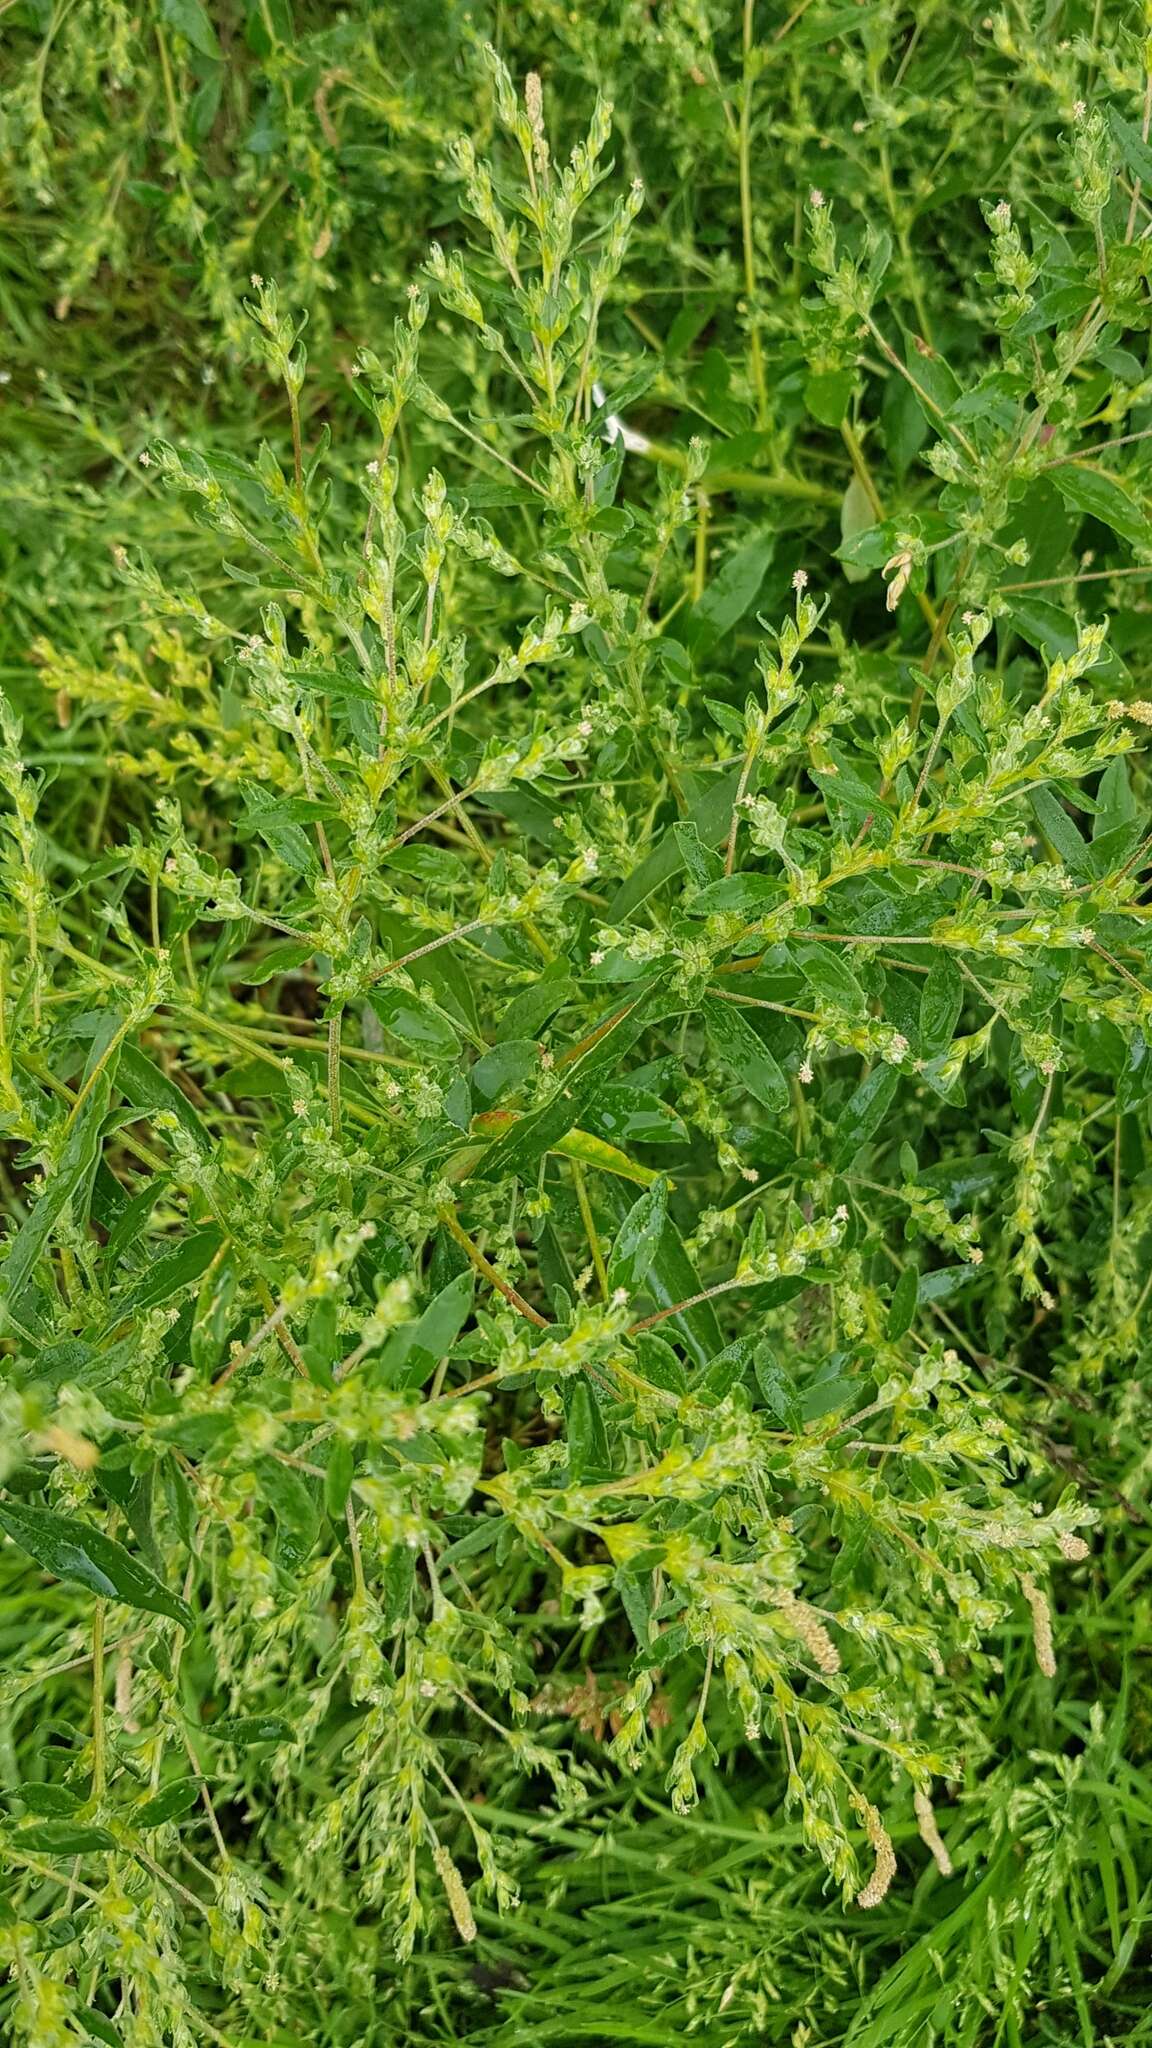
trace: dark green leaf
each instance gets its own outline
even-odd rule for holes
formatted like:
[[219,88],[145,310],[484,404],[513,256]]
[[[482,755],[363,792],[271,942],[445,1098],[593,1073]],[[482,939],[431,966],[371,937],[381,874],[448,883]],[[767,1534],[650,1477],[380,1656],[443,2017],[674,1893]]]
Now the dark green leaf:
[[841,1169],[847,1166],[860,1148],[879,1128],[884,1121],[898,1092],[900,1081],[899,1070],[889,1065],[878,1065],[856,1088],[837,1120],[832,1156],[833,1165]]
[[167,1824],[182,1817],[197,1804],[200,1794],[199,1782],[191,1777],[174,1781],[135,1812],[133,1818],[137,1827],[145,1830]]
[[885,1334],[890,1342],[895,1342],[911,1328],[917,1307],[919,1275],[914,1267],[909,1266],[902,1271],[890,1301]]
[[628,1295],[635,1293],[643,1283],[659,1247],[666,1223],[668,1190],[666,1180],[657,1180],[635,1203],[620,1226],[608,1261],[608,1284],[611,1292],[621,1289]]
[[155,1575],[115,1541],[79,1517],[58,1515],[44,1509],[8,1500],[0,1504],[0,1527],[47,1572],[57,1578],[82,1584],[99,1595],[119,1600],[130,1606],[174,1619],[183,1627],[190,1627],[193,1616],[185,1601],[170,1592]]
[[789,1104],[789,1089],[785,1075],[764,1042],[734,1004],[717,998],[706,998],[702,1006],[706,1027],[716,1055],[750,1093],[772,1114],[780,1114]]

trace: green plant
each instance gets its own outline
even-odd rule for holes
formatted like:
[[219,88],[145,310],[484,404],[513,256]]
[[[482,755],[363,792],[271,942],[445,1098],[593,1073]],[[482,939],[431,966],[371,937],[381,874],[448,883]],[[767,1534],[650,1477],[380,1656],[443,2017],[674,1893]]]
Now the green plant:
[[[13,1728],[9,2031],[32,2042],[481,2039],[546,2019],[504,1929],[546,1930],[586,1856],[656,1803],[670,1895],[706,1929],[684,1970],[684,2021],[710,2039],[787,2039],[793,2022],[851,2042],[1022,2040],[1043,1968],[1057,2028],[1117,2027],[1148,1908],[1126,1829],[1140,1804],[1118,1728],[1077,1698],[1052,1725],[1060,1588],[1090,1589],[1089,1529],[1103,1523],[1113,1589],[1138,1575],[1141,1319],[1149,1289],[1148,822],[1140,741],[1145,556],[1147,75],[1133,29],[1055,54],[1014,16],[992,22],[988,80],[959,110],[975,207],[949,260],[959,302],[920,263],[909,159],[896,187],[881,77],[901,16],[871,7],[847,74],[884,112],[866,222],[837,199],[863,146],[843,116],[842,26],[797,15],[760,43],[750,5],[737,27],[668,8],[663,32],[711,111],[688,158],[728,178],[730,244],[656,350],[632,295],[677,245],[612,163],[606,101],[567,158],[551,146],[540,77],[485,59],[498,140],[451,154],[466,228],[444,220],[387,347],[361,348],[328,445],[290,292],[253,276],[243,331],[272,435],[154,437],[122,497],[121,633],[43,632],[3,727],[5,1203],[4,1567],[18,1658],[3,1695]],[[757,91],[769,74],[824,94],[844,128],[842,158],[785,205],[795,247],[772,246],[756,207]],[[678,1860],[714,1826],[757,1844],[742,1793],[753,1782],[789,1884],[754,1970],[734,1871],[716,1872],[711,1927]],[[1040,159],[1071,205],[1015,165],[1011,201],[989,187],[984,97],[1005,64],[1052,92],[1066,132]],[[827,1909],[828,1998],[792,1979],[776,2033],[772,1989],[826,1870],[843,1902]],[[906,1939],[894,1845],[952,1904]],[[1032,1763],[988,1704],[1001,1682],[1033,1703]],[[652,2039],[668,1986],[650,1958],[625,2038]],[[596,2037],[582,1949],[558,2037]],[[932,77],[955,80],[954,22],[926,25]],[[964,1996],[943,2011],[931,1958],[963,1955]],[[482,1938],[495,1961],[480,1988],[457,1951]],[[886,1971],[861,1998],[867,1942]],[[1113,620],[1084,616],[1099,583]]]

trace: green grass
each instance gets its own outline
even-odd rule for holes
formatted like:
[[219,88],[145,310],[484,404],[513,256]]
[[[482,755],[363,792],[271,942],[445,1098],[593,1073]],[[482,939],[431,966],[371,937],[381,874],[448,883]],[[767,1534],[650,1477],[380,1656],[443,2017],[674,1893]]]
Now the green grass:
[[4,609],[0,621],[0,1849],[0,2035],[23,2048],[699,2042],[809,2048],[1101,2048],[1150,2040],[1148,1296],[1152,1293],[1152,983],[1148,914],[1151,62],[1140,8],[660,4],[327,7],[296,0],[17,0],[1,23]]

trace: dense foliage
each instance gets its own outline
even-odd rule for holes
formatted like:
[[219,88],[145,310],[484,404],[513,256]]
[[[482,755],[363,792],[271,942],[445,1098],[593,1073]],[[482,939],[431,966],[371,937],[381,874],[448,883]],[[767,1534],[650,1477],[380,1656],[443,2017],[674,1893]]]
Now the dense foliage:
[[0,1530],[3,2038],[41,2048],[566,2041],[1005,2045],[1149,2040],[1147,1298],[1152,1292],[1152,830],[1144,754],[1152,557],[1152,25],[1139,8],[926,5],[622,0],[495,10],[268,0],[16,0],[3,50],[9,343],[0,450],[9,503],[0,705]]

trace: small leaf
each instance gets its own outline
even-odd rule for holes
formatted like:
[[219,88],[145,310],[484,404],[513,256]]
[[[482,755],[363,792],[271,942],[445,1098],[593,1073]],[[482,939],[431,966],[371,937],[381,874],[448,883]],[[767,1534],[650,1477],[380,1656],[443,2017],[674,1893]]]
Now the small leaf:
[[417,1320],[404,1325],[394,1333],[381,1355],[378,1369],[385,1382],[392,1385],[417,1386],[425,1380],[451,1347],[471,1312],[474,1289],[474,1276],[470,1268],[455,1277],[439,1292]]
[[886,1337],[891,1342],[895,1342],[911,1328],[918,1302],[919,1274],[914,1267],[908,1266],[901,1274],[890,1301],[886,1327]]
[[38,1817],[63,1818],[74,1814],[84,1802],[79,1795],[65,1786],[52,1783],[28,1782],[18,1786],[18,1794],[28,1813]]
[[170,1252],[155,1258],[144,1278],[139,1280],[115,1301],[115,1315],[118,1320],[127,1315],[135,1315],[163,1304],[202,1277],[212,1263],[223,1241],[219,1228],[212,1224],[192,1232]]
[[684,637],[695,651],[710,649],[734,628],[754,604],[775,552],[776,536],[771,529],[763,529],[746,541],[729,556],[683,622]]
[[588,1476],[603,1472],[609,1468],[609,1447],[603,1420],[594,1391],[586,1373],[579,1373],[570,1381],[565,1383],[566,1438],[568,1449],[568,1484],[578,1485]]
[[260,1714],[247,1716],[226,1717],[214,1723],[204,1723],[203,1731],[214,1739],[238,1747],[249,1747],[269,1742],[280,1743],[293,1741],[294,1730],[286,1720],[274,1714]]
[[1063,463],[1050,472],[1052,479],[1065,501],[1081,512],[1091,515],[1134,545],[1145,546],[1152,544],[1152,525],[1137,499],[1111,475],[1095,464]]
[[812,416],[823,425],[834,428],[839,427],[847,412],[855,386],[855,371],[850,368],[814,373],[807,378],[804,391],[805,404]]
[[812,944],[798,949],[798,957],[807,981],[820,997],[858,1017],[863,1017],[867,1010],[867,997],[860,983],[842,955],[827,945]]
[[752,1348],[748,1338],[738,1338],[713,1356],[697,1383],[698,1390],[717,1400],[724,1400],[741,1378],[751,1358]]
[[780,883],[775,877],[753,871],[746,871],[724,877],[695,892],[689,899],[687,907],[692,914],[700,916],[731,913],[755,917],[763,914],[779,902],[781,895]]
[[124,1602],[129,1606],[168,1617],[188,1629],[194,1617],[184,1600],[170,1592],[157,1577],[118,1543],[78,1517],[58,1515],[38,1507],[7,1501],[0,1503],[0,1527],[46,1571],[56,1578],[82,1584],[97,1594]]
[[841,507],[841,549],[837,551],[845,579],[852,583],[864,582],[872,572],[870,567],[847,558],[845,552],[867,532],[877,524],[877,516],[871,498],[859,479],[853,475],[846,489]]
[[767,1343],[762,1342],[757,1345],[753,1354],[753,1367],[757,1384],[766,1407],[790,1432],[799,1433],[801,1424],[798,1394],[794,1379],[781,1364]]
[[789,1104],[789,1089],[785,1075],[765,1043],[732,1003],[716,998],[705,998],[702,1009],[710,1041],[717,1056],[758,1102],[773,1115],[781,1114]]
[[324,1494],[325,1511],[333,1523],[340,1521],[344,1516],[354,1476],[355,1464],[353,1446],[344,1438],[336,1438],[332,1444],[325,1471]]
[[636,1292],[646,1277],[658,1250],[667,1217],[668,1186],[666,1180],[660,1179],[636,1202],[620,1226],[608,1263],[608,1282],[611,1293],[621,1290],[630,1295]]
[[313,955],[315,949],[308,941],[286,941],[269,948],[256,963],[247,969],[239,978],[243,986],[251,987],[263,985],[276,976],[288,973],[307,962]]
[[1032,791],[1030,799],[1032,808],[1042,832],[1069,871],[1078,877],[1084,876],[1088,868],[1088,847],[1072,818],[1049,788],[1042,787]]
[[951,1043],[963,1003],[964,985],[959,969],[949,954],[941,954],[933,963],[925,980],[921,997],[919,1019],[921,1049],[925,1057],[934,1057],[944,1052]]
[[175,29],[204,57],[218,60],[222,53],[209,15],[199,0],[161,0],[161,17],[170,26]]
[[103,1121],[108,1109],[112,1079],[117,1060],[114,1054],[82,1103],[64,1143],[57,1163],[18,1230],[6,1241],[4,1261],[0,1266],[0,1287],[5,1287],[13,1304],[18,1300],[66,1207],[96,1163],[99,1154]]
[[370,990],[369,1002],[384,1029],[400,1041],[435,1059],[453,1059],[461,1053],[461,1041],[450,1019],[428,1000],[410,991],[386,986]]
[[147,1802],[132,1815],[137,1828],[149,1829],[170,1823],[190,1811],[200,1798],[199,1782],[191,1777],[175,1781]]
[[104,2044],[104,2048],[124,2048],[123,2037],[115,2026],[103,2015],[90,2006],[84,2006],[77,2009],[77,2017],[87,2029],[90,2036],[97,2041]]
[[80,1855],[115,1849],[117,1845],[115,1837],[104,1828],[78,1825],[66,1820],[46,1820],[22,1828],[11,1838],[16,1848],[63,1856]]
[[885,1119],[899,1088],[900,1075],[897,1069],[889,1065],[878,1065],[856,1088],[837,1120],[834,1144],[832,1150],[832,1163],[839,1169],[846,1167],[860,1148],[874,1133]]

